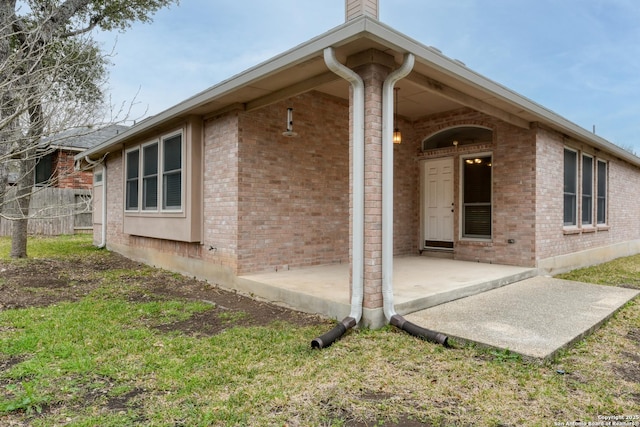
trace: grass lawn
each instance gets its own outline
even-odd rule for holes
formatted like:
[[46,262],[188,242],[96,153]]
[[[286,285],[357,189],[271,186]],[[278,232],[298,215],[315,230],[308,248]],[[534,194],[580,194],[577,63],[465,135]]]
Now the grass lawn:
[[[28,260],[8,260],[9,240],[0,238],[0,294],[18,291],[5,272],[37,272],[42,265],[55,261],[67,263],[69,271],[40,279],[57,285],[28,287],[20,291],[35,297],[67,290],[75,296],[48,304],[13,308],[0,305],[0,425],[59,426],[383,426],[469,426],[550,426],[579,421],[603,421],[603,417],[639,417],[631,420],[640,426],[640,309],[637,301],[629,303],[599,330],[546,364],[528,363],[509,353],[471,347],[447,348],[420,340],[390,327],[379,330],[353,330],[328,349],[312,350],[309,341],[328,330],[332,324],[321,321],[304,325],[280,319],[264,325],[243,325],[242,320],[252,314],[235,310],[221,311],[217,318],[226,327],[209,334],[185,333],[170,327],[220,308],[214,302],[175,297],[141,288],[146,277],[161,277],[178,287],[185,278],[148,267],[89,268],[114,262],[116,255],[92,247],[88,236],[31,239]],[[567,274],[563,278],[601,284],[640,287],[640,255]]]

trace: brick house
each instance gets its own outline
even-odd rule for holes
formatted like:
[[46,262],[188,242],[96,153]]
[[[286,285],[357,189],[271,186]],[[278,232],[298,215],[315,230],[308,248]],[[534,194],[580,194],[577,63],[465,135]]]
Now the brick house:
[[[57,235],[62,234],[71,234],[92,229],[91,198],[93,187],[93,171],[75,169],[75,156],[87,149],[95,146],[126,130],[129,126],[119,125],[110,125],[99,129],[80,127],[67,130],[45,140],[47,144],[46,153],[39,158],[34,171],[34,188],[30,204],[30,213],[32,217],[29,221],[28,230],[29,234]],[[10,235],[12,222],[3,218],[0,221],[0,235]],[[8,202],[2,211],[10,217],[15,206]],[[9,183],[10,187],[17,178],[14,173],[10,173]],[[7,198],[11,200],[11,189]]]
[[[339,263],[351,264],[350,280],[361,284],[365,309],[382,309],[385,265],[394,256],[423,255],[536,268],[543,272],[556,272],[640,252],[639,207],[640,159],[628,152],[426,46],[379,22],[377,1],[346,1],[346,23],[197,95],[76,156],[76,161],[104,159],[95,168],[94,242],[133,258],[210,280],[231,288],[238,288],[238,277],[252,273]],[[244,289],[260,296],[260,289]],[[394,141],[398,129],[402,142]]]
[[67,130],[50,138],[48,152],[37,161],[35,173],[35,185],[46,185],[55,188],[64,188],[92,190],[93,186],[93,172],[84,170],[75,170],[75,156],[90,148],[100,144],[126,130],[128,126],[115,124],[96,129],[89,127],[80,127]]

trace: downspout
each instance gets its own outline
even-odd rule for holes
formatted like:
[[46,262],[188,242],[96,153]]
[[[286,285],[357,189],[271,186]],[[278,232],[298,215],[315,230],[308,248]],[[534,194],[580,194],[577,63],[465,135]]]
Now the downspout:
[[382,99],[382,285],[383,311],[386,318],[391,324],[415,336],[447,346],[448,339],[446,335],[426,329],[407,321],[395,311],[393,297],[393,213],[394,197],[393,193],[394,181],[393,175],[394,163],[393,155],[394,145],[392,139],[394,125],[393,102],[395,84],[410,73],[415,63],[415,58],[413,54],[407,53],[401,66],[388,75],[383,84]]
[[364,82],[358,74],[344,65],[337,61],[333,47],[329,47],[324,50],[324,57],[325,63],[330,70],[350,83],[353,90],[353,108],[352,131],[353,149],[352,172],[353,176],[352,187],[353,202],[352,217],[352,271],[351,310],[349,316],[342,320],[335,328],[323,335],[314,339],[311,343],[312,348],[325,348],[341,337],[349,329],[357,325],[361,318],[363,309],[364,283],[363,277],[364,273],[364,149]]
[[88,156],[84,157],[85,161],[89,164],[94,168],[102,163],[103,170],[102,183],[102,213],[101,217],[102,222],[101,229],[101,242],[97,247],[101,249],[106,247],[107,214],[107,168],[105,160],[108,154],[107,152],[100,160],[96,161],[91,160]]

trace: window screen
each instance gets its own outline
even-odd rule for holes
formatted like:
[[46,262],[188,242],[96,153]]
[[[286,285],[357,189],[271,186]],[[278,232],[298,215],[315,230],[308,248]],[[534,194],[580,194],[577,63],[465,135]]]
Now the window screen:
[[564,154],[564,225],[577,225],[577,152],[565,149]]
[[586,225],[593,224],[593,158],[583,154],[582,159],[582,224]]
[[182,181],[181,173],[182,161],[182,135],[176,135],[163,140],[163,209],[181,209]]
[[51,153],[45,155],[37,160],[35,171],[35,185],[45,185],[49,184],[52,177],[53,171],[53,154]]
[[463,237],[487,238],[491,237],[492,208],[491,204],[492,178],[492,165],[491,156],[465,159],[463,166],[464,180],[463,203]]
[[126,210],[133,210],[138,209],[138,190],[139,168],[139,150],[128,151],[126,155]]
[[147,210],[152,209],[157,209],[158,203],[158,143],[149,145],[143,147],[143,209]]
[[597,164],[597,224],[606,224],[607,196],[607,163],[602,161],[598,161]]

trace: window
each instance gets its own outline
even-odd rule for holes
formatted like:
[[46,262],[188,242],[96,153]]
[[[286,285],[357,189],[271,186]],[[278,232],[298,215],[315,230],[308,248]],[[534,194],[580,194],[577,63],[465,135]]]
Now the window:
[[153,143],[143,147],[143,173],[142,177],[143,189],[142,197],[143,205],[143,210],[156,210],[158,206],[158,143]]
[[463,237],[488,239],[491,238],[492,226],[492,207],[491,203],[492,193],[492,163],[491,156],[482,156],[484,157],[469,158],[464,160],[463,167],[463,228],[462,233]]
[[602,225],[606,224],[607,218],[606,212],[607,208],[607,163],[603,161],[597,160],[597,204],[596,208],[597,216],[597,223]]
[[53,172],[53,154],[49,153],[39,158],[37,161],[35,169],[35,185],[40,186],[46,185],[50,184]]
[[582,225],[593,225],[593,158],[583,154],[582,159]]
[[[587,226],[606,225],[607,195],[607,163],[588,154],[580,153],[565,147],[564,154],[564,226]],[[578,169],[578,159],[581,159],[581,167]],[[580,223],[576,220],[580,215]]]
[[475,126],[459,126],[443,130],[435,134],[424,140],[422,146],[424,151],[428,150],[444,148],[451,148],[457,146],[461,146],[479,144],[491,144],[493,140],[493,130]]
[[182,136],[180,134],[163,139],[163,209],[180,209],[182,196],[181,188],[182,174],[182,148]]
[[155,142],[148,143],[130,150],[126,154],[126,211],[138,211],[140,207],[144,211],[157,211],[159,206],[164,210],[182,210],[182,134],[178,133],[161,138],[161,143]]
[[570,226],[577,225],[577,185],[578,179],[577,152],[565,148],[564,153],[564,226]]
[[126,156],[126,210],[137,210],[139,205],[138,203],[139,185],[138,183],[139,179],[139,149],[127,151]]

